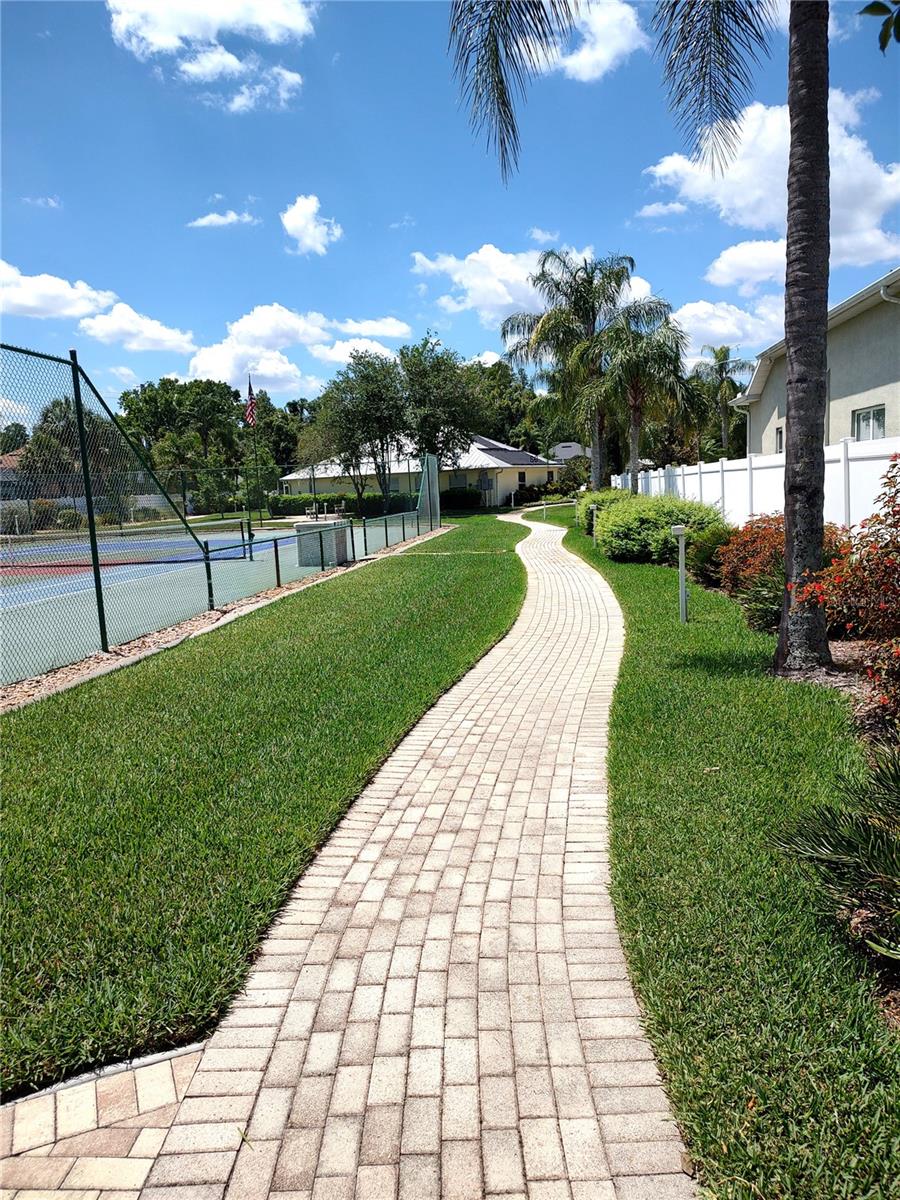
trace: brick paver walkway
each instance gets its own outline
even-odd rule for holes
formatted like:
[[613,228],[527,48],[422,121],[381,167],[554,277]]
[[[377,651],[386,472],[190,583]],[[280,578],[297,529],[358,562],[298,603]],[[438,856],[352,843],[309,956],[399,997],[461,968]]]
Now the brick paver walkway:
[[562,529],[538,525],[518,549],[528,569],[528,595],[513,631],[435,705],[396,749],[305,873],[263,945],[245,991],[201,1052],[142,1069],[143,1104],[134,1071],[20,1103],[4,1113],[13,1156],[4,1163],[4,1199],[35,1200],[54,1193],[112,1200],[402,1200],[681,1200],[695,1194],[627,976],[608,892],[605,761],[608,709],[623,644],[622,615],[604,579],[561,547]]

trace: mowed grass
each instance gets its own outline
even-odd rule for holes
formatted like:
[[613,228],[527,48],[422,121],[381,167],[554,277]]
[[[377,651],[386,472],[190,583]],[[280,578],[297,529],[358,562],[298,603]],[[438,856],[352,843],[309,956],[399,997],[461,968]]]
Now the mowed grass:
[[93,1066],[191,1041],[208,1031],[241,985],[262,933],[311,855],[401,736],[512,624],[524,596],[525,572],[513,548],[526,531],[490,517],[474,517],[411,554],[390,558],[278,602],[199,639],[11,714],[3,720],[4,988],[3,1083],[11,1092],[33,1089]]
[[[837,778],[863,767],[845,699],[830,689],[779,680],[768,674],[774,639],[750,632],[736,603],[692,585],[689,625],[680,627],[677,614],[677,573],[672,569],[611,563],[593,550],[589,538],[573,528],[564,543],[601,571],[614,588],[627,622],[626,650],[612,708],[609,764],[614,900],[630,966],[678,1120],[711,1195],[746,1200],[883,1200],[900,1195],[900,1040],[879,1015],[874,973],[840,938],[808,882],[772,845],[772,836],[796,814],[833,796]],[[571,525],[572,512],[553,520]]]

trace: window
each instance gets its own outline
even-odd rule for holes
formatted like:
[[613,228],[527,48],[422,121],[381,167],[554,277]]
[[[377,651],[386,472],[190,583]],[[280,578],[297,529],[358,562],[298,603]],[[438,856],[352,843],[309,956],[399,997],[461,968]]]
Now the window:
[[885,407],[880,405],[854,411],[852,418],[852,430],[854,438],[858,441],[865,441],[879,439],[885,437]]
[[554,482],[554,472],[551,470],[547,470],[547,482],[550,483]]
[[526,471],[518,471],[518,483],[521,487],[526,485]]
[[392,493],[399,493],[400,489],[400,482],[399,478],[392,476],[390,480],[389,487],[389,491]]
[[452,471],[450,474],[450,488],[465,488],[467,485],[467,476],[465,471]]
[[784,449],[784,431],[783,426],[777,426],[775,430],[775,453],[782,453]]

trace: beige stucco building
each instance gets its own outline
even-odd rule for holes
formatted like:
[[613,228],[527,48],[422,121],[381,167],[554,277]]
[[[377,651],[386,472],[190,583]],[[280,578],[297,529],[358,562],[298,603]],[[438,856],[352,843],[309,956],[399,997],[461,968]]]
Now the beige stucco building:
[[[860,441],[900,435],[900,266],[829,311],[828,320],[828,363],[825,444],[835,444],[848,436]],[[747,452],[770,455],[784,450],[786,394],[785,342],[781,341],[761,353],[746,391],[732,403],[747,408],[748,417]]]

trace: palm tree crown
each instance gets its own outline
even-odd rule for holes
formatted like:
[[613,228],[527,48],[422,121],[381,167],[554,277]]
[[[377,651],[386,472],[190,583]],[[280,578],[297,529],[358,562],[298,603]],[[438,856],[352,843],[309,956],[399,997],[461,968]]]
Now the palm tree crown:
[[712,358],[696,363],[693,374],[705,387],[711,401],[718,413],[720,425],[720,443],[723,455],[727,455],[732,419],[731,403],[741,391],[741,386],[733,376],[745,374],[753,369],[754,362],[732,355],[732,347],[727,345],[719,346],[703,345],[702,355],[710,354]]

